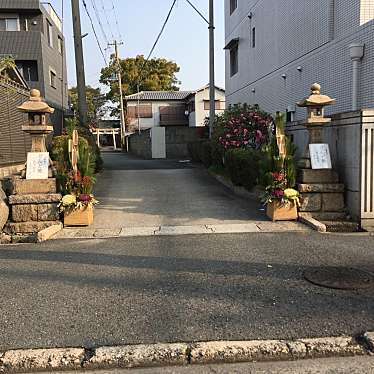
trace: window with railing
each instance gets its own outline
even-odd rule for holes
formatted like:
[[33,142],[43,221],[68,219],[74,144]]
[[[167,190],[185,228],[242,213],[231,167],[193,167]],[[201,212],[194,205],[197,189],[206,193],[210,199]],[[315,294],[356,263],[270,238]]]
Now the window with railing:
[[16,60],[16,65],[18,69],[23,77],[27,82],[36,82],[39,80],[38,73],[38,65],[36,60]]
[[53,27],[51,23],[47,20],[47,34],[48,42],[49,46],[53,48]]
[[230,50],[230,76],[233,76],[238,73],[239,62],[238,61],[238,45],[236,42],[235,46],[234,44]]
[[57,88],[57,75],[55,71],[51,70],[50,71],[50,84],[52,88]]
[[187,109],[185,105],[181,104],[181,105],[160,106],[159,110],[160,112],[160,125],[166,126],[169,125],[188,125],[188,115],[186,115],[186,109]]
[[[215,110],[221,110],[221,101],[219,100],[215,100]],[[204,100],[204,110],[209,110],[210,108],[210,101],[208,100]]]
[[151,118],[153,117],[152,108],[152,104],[140,104],[139,106],[137,105],[128,106],[127,110],[127,114],[129,118]]
[[0,31],[20,31],[20,26],[19,19],[16,17],[10,17],[8,18],[0,18]]

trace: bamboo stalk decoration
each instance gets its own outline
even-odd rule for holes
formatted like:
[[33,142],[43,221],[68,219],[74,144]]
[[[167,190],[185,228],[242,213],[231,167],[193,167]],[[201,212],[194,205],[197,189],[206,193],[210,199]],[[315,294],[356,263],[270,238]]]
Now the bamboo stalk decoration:
[[69,145],[68,143],[70,159],[73,171],[75,176],[77,175],[78,171],[78,165],[77,167],[79,152],[79,142],[78,131],[73,129],[72,138],[73,139],[69,139]]
[[284,125],[284,114],[277,111],[275,119],[276,131],[276,136],[277,144],[279,151],[279,155],[282,160],[284,160],[287,154],[286,147],[286,141]]

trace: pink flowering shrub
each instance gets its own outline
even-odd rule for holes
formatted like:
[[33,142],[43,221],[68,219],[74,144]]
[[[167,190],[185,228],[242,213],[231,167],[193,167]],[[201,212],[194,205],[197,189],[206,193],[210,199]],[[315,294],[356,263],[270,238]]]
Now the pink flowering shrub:
[[221,124],[220,133],[217,140],[224,151],[235,148],[243,148],[260,149],[263,144],[268,144],[273,121],[272,117],[266,113],[259,110],[257,106],[254,107],[237,105],[227,110],[221,118],[217,117],[218,124]]

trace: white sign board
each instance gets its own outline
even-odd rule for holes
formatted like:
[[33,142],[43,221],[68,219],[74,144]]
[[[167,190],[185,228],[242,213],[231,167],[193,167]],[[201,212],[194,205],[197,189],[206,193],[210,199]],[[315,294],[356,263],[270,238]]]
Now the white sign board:
[[27,158],[26,179],[48,179],[49,157],[49,152],[29,152]]
[[332,165],[330,153],[328,144],[310,144],[309,147],[311,162],[312,169],[332,169]]
[[155,159],[162,159],[166,158],[165,127],[153,127],[151,130],[151,138],[152,154],[152,158]]

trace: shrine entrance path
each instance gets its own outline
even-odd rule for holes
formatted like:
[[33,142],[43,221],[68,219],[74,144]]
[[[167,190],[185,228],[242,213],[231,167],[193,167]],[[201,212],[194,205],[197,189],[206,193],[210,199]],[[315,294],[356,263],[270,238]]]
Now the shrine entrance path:
[[295,222],[272,223],[266,217],[259,202],[238,197],[231,191],[213,178],[204,168],[190,163],[176,160],[143,160],[127,154],[111,152],[103,152],[104,164],[104,170],[98,175],[95,190],[95,196],[101,202],[95,209],[94,224],[87,228],[79,228],[66,229],[56,237],[104,237],[156,235],[161,234],[191,234],[273,231],[304,231],[308,230],[305,226]]

